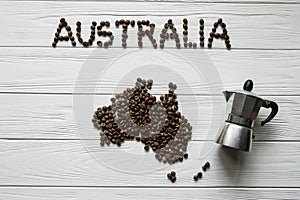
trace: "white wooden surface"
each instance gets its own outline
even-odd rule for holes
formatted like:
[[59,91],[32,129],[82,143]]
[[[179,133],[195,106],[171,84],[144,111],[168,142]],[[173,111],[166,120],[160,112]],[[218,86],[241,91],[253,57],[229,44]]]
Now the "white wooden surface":
[[[197,198],[214,199],[299,199],[300,193],[300,113],[299,104],[300,46],[299,33],[300,1],[252,0],[238,0],[224,1],[206,0],[193,2],[187,1],[167,1],[101,2],[96,0],[87,2],[60,1],[0,1],[0,8],[0,117],[0,199],[134,199],[193,199]],[[157,37],[164,23],[170,18],[174,19],[175,25],[181,35],[182,29],[181,20],[186,16],[189,20],[189,39],[198,42],[198,19],[202,17],[205,21],[205,37],[207,38],[213,23],[220,16],[226,21],[233,46],[231,51],[226,50],[223,43],[215,40],[213,49],[175,49],[173,43],[169,42],[165,50],[154,50],[149,56],[169,52],[177,54],[202,66],[210,64],[207,60],[201,60],[201,56],[208,55],[220,75],[225,89],[240,89],[242,82],[251,77],[255,83],[254,91],[264,98],[277,101],[281,109],[275,119],[264,127],[255,127],[256,136],[251,153],[238,152],[221,148],[213,143],[214,135],[207,132],[217,132],[218,126],[209,129],[210,119],[214,118],[219,125],[224,119],[224,113],[212,112],[211,94],[216,99],[216,103],[226,106],[220,91],[210,94],[206,88],[220,89],[215,84],[208,85],[193,74],[186,62],[176,57],[169,57],[168,62],[181,74],[189,78],[190,86],[183,82],[178,82],[178,91],[181,109],[189,111],[186,115],[194,127],[193,136],[188,148],[190,158],[182,163],[170,166],[161,164],[156,161],[153,153],[144,153],[140,144],[135,142],[126,142],[121,148],[111,147],[100,148],[97,144],[91,148],[86,148],[86,144],[97,143],[97,131],[88,125],[91,120],[87,117],[83,123],[76,123],[74,113],[74,95],[89,95],[95,99],[93,108],[107,103],[117,84],[127,88],[133,85],[131,81],[119,79],[129,66],[124,66],[121,71],[112,69],[92,93],[88,92],[76,93],[75,85],[86,92],[95,87],[94,80],[89,79],[77,81],[77,76],[82,66],[89,61],[97,63],[109,62],[122,53],[141,52],[149,52],[152,46],[145,40],[145,48],[139,51],[137,47],[136,29],[130,29],[127,50],[120,48],[120,29],[111,28],[115,35],[113,48],[99,50],[102,56],[94,56],[95,46],[86,49],[81,47],[71,48],[70,44],[60,43],[56,49],[52,49],[51,45],[54,33],[60,17],[65,17],[75,32],[74,24],[79,19],[83,24],[83,34],[87,32],[92,20],[109,20],[113,23],[117,19],[149,19],[156,24],[155,37]],[[213,165],[201,181],[195,183],[192,178],[206,159]],[[165,177],[170,170],[176,170],[179,180],[173,185]],[[165,93],[166,89],[164,82],[159,82],[154,93]],[[78,128],[84,128],[92,137],[82,140]],[[262,109],[257,124],[268,115],[268,110]],[[132,173],[132,169],[145,170],[154,169],[151,173]],[[200,157],[200,153],[207,148],[213,148],[206,157]],[[95,158],[94,154],[101,155],[101,162]],[[106,166],[114,164],[115,170]],[[192,88],[193,94],[188,92],[187,88]],[[195,104],[199,110],[193,109]]]

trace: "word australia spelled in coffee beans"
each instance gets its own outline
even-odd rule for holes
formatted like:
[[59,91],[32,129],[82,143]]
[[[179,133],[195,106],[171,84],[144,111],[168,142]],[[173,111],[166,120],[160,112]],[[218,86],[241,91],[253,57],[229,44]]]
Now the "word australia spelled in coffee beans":
[[[121,45],[123,48],[127,48],[128,32],[130,25],[132,30],[137,24],[137,46],[142,49],[143,45],[143,37],[147,36],[155,50],[158,46],[157,41],[159,41],[159,47],[164,49],[166,40],[174,40],[175,47],[179,49],[182,47],[179,34],[172,19],[167,20],[167,22],[159,27],[161,31],[157,38],[154,33],[156,25],[148,20],[138,20],[138,21],[126,19],[115,20],[113,24],[116,28],[122,27],[121,34]],[[73,36],[73,33],[65,18],[61,18],[53,38],[52,47],[57,47],[58,42],[70,42],[73,47],[76,47],[75,37],[77,37],[78,42],[84,47],[93,46],[95,40],[98,47],[103,47],[107,48],[113,45],[114,35],[110,29],[112,24],[108,21],[100,21],[98,25],[96,21],[93,21],[89,27],[90,34],[83,39],[82,32],[82,23],[79,21],[75,23],[76,29],[76,35]],[[232,49],[227,27],[222,18],[220,18],[212,24],[212,30],[208,38],[207,48],[212,48],[213,41],[217,39],[224,40],[225,45],[228,50]],[[188,36],[190,32],[189,27],[188,18],[182,19],[183,48],[197,48],[197,42],[188,41]],[[204,18],[199,20],[199,32],[200,48],[205,48]],[[217,28],[219,27],[223,28],[221,33],[217,33]],[[100,41],[101,37],[108,37],[107,41]],[[66,31],[66,35],[62,35],[62,30]],[[142,29],[147,26],[146,30]],[[103,30],[104,26],[106,30]]]

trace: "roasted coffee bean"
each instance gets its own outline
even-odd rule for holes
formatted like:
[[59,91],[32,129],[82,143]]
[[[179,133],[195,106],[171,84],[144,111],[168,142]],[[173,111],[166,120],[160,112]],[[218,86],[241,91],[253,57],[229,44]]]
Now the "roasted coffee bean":
[[97,45],[100,47],[102,47],[102,42],[101,41],[97,41]]
[[101,21],[100,24],[102,27],[105,26],[105,21]]
[[169,19],[168,22],[168,24],[172,24],[172,19]]
[[215,35],[215,33],[211,32],[210,34],[210,38],[211,36],[213,38]]
[[200,26],[201,25],[204,25],[204,20],[201,18],[199,21]]
[[231,44],[226,44],[227,49],[231,49]]
[[183,28],[184,30],[188,30],[188,25],[187,24],[183,24]]
[[76,22],[77,27],[81,27],[81,22],[79,21]]
[[60,21],[61,23],[65,22],[65,18],[61,18]]
[[171,173],[168,173],[167,176],[167,178],[171,180],[172,176],[173,177]]
[[200,30],[204,30],[204,25],[200,25]]
[[57,32],[60,33],[61,33],[61,28],[57,28]]
[[174,176],[176,176],[176,172],[175,171],[171,171],[171,175]]
[[55,37],[59,37],[60,33],[56,32],[55,35]]
[[227,29],[225,27],[223,30],[223,34],[227,35]]
[[147,145],[145,145],[144,148],[145,151],[149,151],[149,146]]
[[209,169],[210,168],[210,164],[211,163],[207,162],[205,163],[205,167]]
[[70,41],[75,41],[75,39],[72,35],[70,38]]
[[55,42],[53,42],[52,44],[52,48],[53,46],[55,48],[57,43]]
[[130,23],[133,28],[135,25],[135,21],[133,20],[132,19]]
[[95,30],[97,28],[94,26],[90,26],[91,31],[92,30]]
[[203,36],[204,35],[204,31],[202,30],[200,30],[199,33],[200,36]]
[[96,27],[97,23],[98,22],[92,21],[92,26]]
[[202,47],[204,47],[204,42],[202,40],[200,43],[201,48]]
[[202,172],[198,172],[197,175],[199,179],[201,179],[203,175]]
[[73,47],[76,46],[76,42],[73,40],[71,43]]
[[209,42],[208,45],[209,49],[210,48],[212,47],[212,43]]
[[225,40],[225,44],[230,44],[230,40]]
[[213,26],[215,27],[213,28],[217,28],[219,26],[218,22],[215,22]]
[[223,21],[222,18],[219,18],[218,21],[219,24],[222,24]]
[[188,154],[186,153],[182,156],[186,159],[188,158]]
[[146,20],[145,23],[146,26],[149,26],[150,22],[149,20]]
[[153,24],[152,22],[149,26],[151,27],[149,28],[154,28],[155,26],[154,22]]
[[69,31],[68,33],[68,37],[69,35],[70,37],[73,35],[72,31]]
[[212,33],[216,33],[216,28],[212,28]]
[[174,182],[172,183],[176,182],[176,177],[174,176],[172,177],[171,178],[171,182]]
[[63,23],[59,23],[58,27],[59,25],[59,28],[63,28],[64,27]]
[[119,24],[124,24],[125,22],[124,18],[123,20],[122,18],[119,22],[121,23]]
[[84,47],[88,47],[89,45],[89,43],[88,42],[84,42],[82,43]]
[[220,24],[222,28],[226,28],[226,24],[224,23],[222,23]]
[[118,27],[120,23],[117,19],[115,22],[115,26]]
[[81,32],[81,28],[79,27],[76,28],[77,33],[80,33]]
[[203,37],[205,36],[200,36],[199,40],[202,42],[203,42],[205,38]]
[[82,38],[78,38],[78,42],[81,43],[83,43],[83,39]]
[[183,22],[184,24],[188,24],[188,20],[185,18],[184,17]]
[[193,179],[196,181],[198,181],[198,176],[196,175],[194,175]]
[[69,41],[69,36],[65,36],[63,37],[65,41]]
[[[54,42],[57,43],[58,42],[58,38],[56,37],[54,37]],[[225,40],[225,42],[226,42],[226,41]]]
[[69,26],[67,26],[65,27],[67,31],[71,31],[71,27]]
[[211,37],[209,37],[208,40],[211,44],[213,42],[213,38]]
[[219,39],[221,35],[219,33],[215,33],[214,37],[217,39]]
[[204,165],[203,164],[202,169],[204,172],[207,170],[207,167]]

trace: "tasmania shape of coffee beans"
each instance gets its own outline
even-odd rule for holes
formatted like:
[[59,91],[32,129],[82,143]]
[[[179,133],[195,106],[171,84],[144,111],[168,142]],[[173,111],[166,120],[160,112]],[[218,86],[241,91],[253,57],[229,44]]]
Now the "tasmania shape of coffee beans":
[[182,162],[183,160],[188,158],[187,149],[188,142],[191,138],[192,132],[192,127],[188,121],[178,110],[178,106],[177,95],[174,93],[177,87],[174,83],[169,83],[169,89],[168,93],[160,96],[159,100],[154,96],[149,93],[153,84],[153,80],[148,80],[137,78],[137,81],[134,87],[125,89],[122,93],[116,94],[115,97],[111,98],[111,105],[101,107],[96,110],[92,121],[95,127],[100,130],[100,145],[103,146],[112,143],[119,146],[126,140],[135,140],[144,144],[144,149],[147,153],[151,148],[155,153],[155,158],[161,162],[172,164],[176,162]]

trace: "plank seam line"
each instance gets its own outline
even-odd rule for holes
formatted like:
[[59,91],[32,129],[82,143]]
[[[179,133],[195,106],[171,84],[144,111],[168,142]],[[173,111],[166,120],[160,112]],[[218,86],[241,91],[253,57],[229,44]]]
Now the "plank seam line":
[[[79,139],[73,138],[75,139],[61,138],[7,138],[3,137],[5,138],[0,138],[0,142],[1,140],[6,141],[6,140],[10,141],[97,141],[100,139]],[[253,143],[300,143],[300,140],[254,140]],[[214,140],[209,140],[193,139],[189,141],[192,142],[214,142]]]
[[[197,49],[189,48],[180,48],[180,50],[190,51],[201,50],[213,51],[214,50],[224,50],[228,51],[237,50],[239,51],[244,50],[252,50],[254,51],[261,50],[284,51],[299,51],[300,49],[300,48],[255,48],[247,47],[243,48],[243,47],[236,48],[232,47],[231,50],[227,50],[224,46],[224,48],[218,47],[214,47],[210,49],[208,48],[195,48]],[[125,49],[121,47],[110,47],[106,49],[104,48],[100,48],[95,46],[84,48],[86,47],[82,47],[62,46],[57,46],[56,49],[101,49],[105,50],[114,49]],[[24,45],[26,46],[0,46],[0,48],[44,48],[53,49],[50,45],[48,46],[28,46]],[[177,50],[177,48],[173,47],[165,47],[162,49],[166,49],[173,50],[171,49]],[[139,49],[138,46],[136,47],[126,47],[126,49]],[[151,49],[156,50],[151,47],[143,47],[143,49]]]
[[[286,5],[292,4],[290,5],[296,4],[300,4],[300,2],[295,2],[281,1],[277,2],[257,1],[174,1],[168,0],[162,1],[156,0],[150,1],[142,0],[138,0],[128,1],[130,0],[121,1],[101,0],[102,1],[96,0],[91,0],[85,1],[79,0],[81,1],[71,0],[64,0],[59,2],[97,2],[102,3],[100,2],[119,3],[130,3],[132,2],[139,3],[184,3],[204,4],[213,4],[211,3],[218,4],[260,4],[258,5],[264,4],[271,5],[275,5],[288,4]],[[29,2],[57,2],[59,1],[53,0],[32,0]],[[27,0],[25,0],[17,0],[13,2],[23,2]],[[9,2],[9,0],[3,0],[0,2]]]
[[192,189],[197,188],[197,189],[201,188],[210,189],[272,189],[291,189],[300,190],[300,187],[294,186],[263,186],[259,187],[255,186],[163,186],[165,185],[157,186],[153,186],[149,185],[145,186],[105,186],[88,185],[84,186],[76,185],[72,186],[64,185],[0,185],[0,188],[6,188],[10,187],[21,188],[102,188],[119,189],[123,189],[121,188],[128,189],[178,189]]
[[[62,92],[0,92],[0,95],[67,95],[65,96],[74,95],[113,95],[117,93],[86,93]],[[299,97],[300,95],[300,94],[260,94],[260,96],[281,97]],[[177,93],[177,95],[184,96],[202,96],[206,97],[217,96],[223,97],[223,95],[221,94],[185,94]],[[159,93],[150,93],[153,95],[162,95]]]

